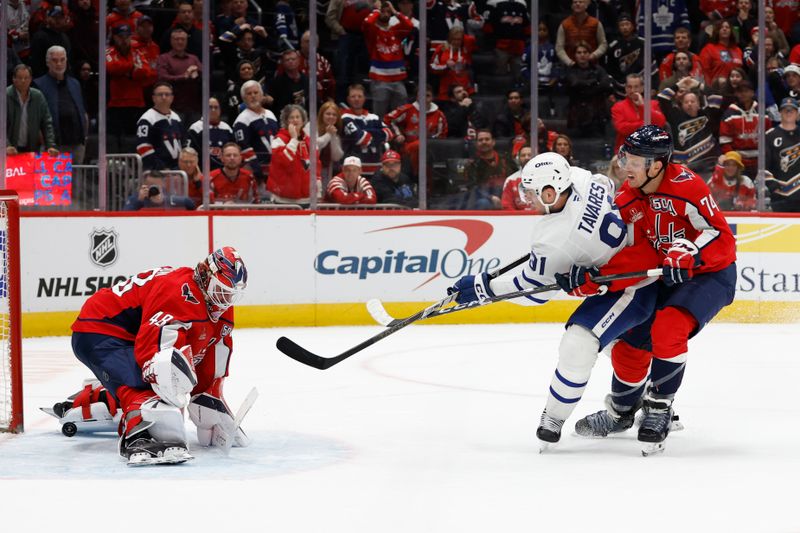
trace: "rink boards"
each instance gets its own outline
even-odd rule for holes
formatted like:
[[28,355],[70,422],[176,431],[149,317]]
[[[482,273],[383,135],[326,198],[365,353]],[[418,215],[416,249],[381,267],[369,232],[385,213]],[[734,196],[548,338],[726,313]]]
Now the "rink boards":
[[[247,294],[236,313],[237,326],[251,327],[373,324],[363,305],[370,298],[381,298],[392,315],[405,316],[446,295],[446,288],[461,276],[499,267],[525,254],[540,216],[510,214],[452,213],[421,215],[412,212],[391,214],[324,212],[263,213],[241,212],[159,216],[152,213],[99,215],[93,213],[52,216],[39,213],[25,214],[21,220],[23,333],[27,336],[65,335],[82,304],[94,292],[144,270],[160,265],[193,265],[213,247],[232,244],[240,250],[250,273]],[[793,322],[800,319],[800,217],[728,216],[737,239],[739,276],[736,302],[721,313],[719,320],[742,322]],[[564,322],[579,301],[560,293],[546,306],[532,307],[501,303],[434,320],[439,323],[492,322]]]

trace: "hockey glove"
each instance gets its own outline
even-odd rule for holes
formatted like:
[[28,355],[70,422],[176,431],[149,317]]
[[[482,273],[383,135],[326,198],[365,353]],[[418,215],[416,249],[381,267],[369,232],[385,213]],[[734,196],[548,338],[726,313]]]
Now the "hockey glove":
[[157,353],[143,365],[142,370],[143,381],[151,385],[152,389],[163,401],[181,409],[187,406],[189,400],[188,395],[197,384],[197,377],[191,360],[191,348],[188,346],[181,350],[173,348],[166,348]]
[[563,290],[571,295],[579,297],[586,297],[605,294],[608,290],[608,286],[594,282],[591,278],[596,277],[600,275],[600,271],[594,267],[588,268],[576,265],[572,265],[568,274],[556,273],[555,278],[557,283]]
[[484,303],[487,299],[495,296],[490,287],[488,274],[485,272],[477,276],[468,275],[459,279],[453,287],[448,288],[448,294],[458,293],[455,301],[460,304],[466,304],[476,302],[480,304]]
[[678,238],[673,241],[662,264],[662,271],[663,281],[667,286],[671,286],[685,282],[692,278],[693,274],[692,269],[700,265],[700,257],[698,247],[692,242],[686,239]]

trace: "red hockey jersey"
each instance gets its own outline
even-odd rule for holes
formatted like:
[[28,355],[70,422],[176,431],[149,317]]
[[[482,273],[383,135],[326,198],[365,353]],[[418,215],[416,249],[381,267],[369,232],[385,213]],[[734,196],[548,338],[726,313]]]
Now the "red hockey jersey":
[[399,12],[390,19],[389,27],[383,27],[378,24],[379,11],[375,10],[362,22],[362,30],[364,34],[367,48],[370,58],[369,78],[376,81],[387,82],[401,81],[406,79],[405,58],[402,42],[414,29],[412,21]]
[[645,195],[638,189],[631,188],[626,180],[616,198],[623,220],[634,228],[634,235],[643,234],[659,254],[659,265],[674,239],[683,238],[694,242],[700,250],[701,265],[695,269],[696,273],[720,271],[736,260],[735,240],[730,227],[703,179],[684,166],[670,163],[658,188],[653,194]]
[[723,167],[720,164],[716,165],[712,176],[708,182],[709,188],[721,209],[726,211],[737,210],[755,210],[756,204],[755,186],[751,179],[746,175],[742,175],[739,180],[729,181],[725,176]]
[[139,367],[164,348],[191,346],[192,360],[199,380],[192,394],[206,391],[215,379],[227,376],[229,358],[232,351],[233,308],[228,309],[216,323],[210,321],[203,296],[193,277],[193,269],[186,267],[177,268],[161,267],[142,272],[109,288],[102,289],[86,301],[72,327],[72,331],[106,335],[134,342],[134,356]]
[[[405,104],[391,111],[384,116],[383,121],[392,129],[395,136],[402,134],[406,139],[405,143],[410,143],[419,139],[419,107],[417,102],[410,104]],[[431,104],[426,114],[427,138],[443,138],[447,137],[447,122],[444,113],[440,110],[436,104]]]

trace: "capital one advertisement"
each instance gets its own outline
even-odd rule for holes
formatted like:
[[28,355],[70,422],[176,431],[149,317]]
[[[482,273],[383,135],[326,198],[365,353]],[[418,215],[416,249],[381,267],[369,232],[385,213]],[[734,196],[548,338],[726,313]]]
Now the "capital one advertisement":
[[[249,284],[242,306],[301,305],[320,303],[360,303],[376,297],[388,302],[435,302],[461,276],[498,268],[526,254],[539,216],[431,215],[335,215],[299,213],[295,215],[214,215],[210,225],[206,216],[144,217],[23,217],[21,221],[23,312],[78,310],[86,298],[101,288],[148,268],[165,265],[193,265],[206,254],[210,243],[214,246],[233,245],[240,250],[249,270]],[[741,302],[800,302],[800,218],[728,217],[737,239],[738,269],[737,300]]]

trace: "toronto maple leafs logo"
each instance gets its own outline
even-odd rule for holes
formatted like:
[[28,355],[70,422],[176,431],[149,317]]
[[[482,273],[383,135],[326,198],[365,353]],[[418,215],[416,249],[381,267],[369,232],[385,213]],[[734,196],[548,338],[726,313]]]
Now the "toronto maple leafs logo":
[[653,14],[653,22],[663,33],[671,28],[675,18],[675,16],[667,5],[662,3]]

